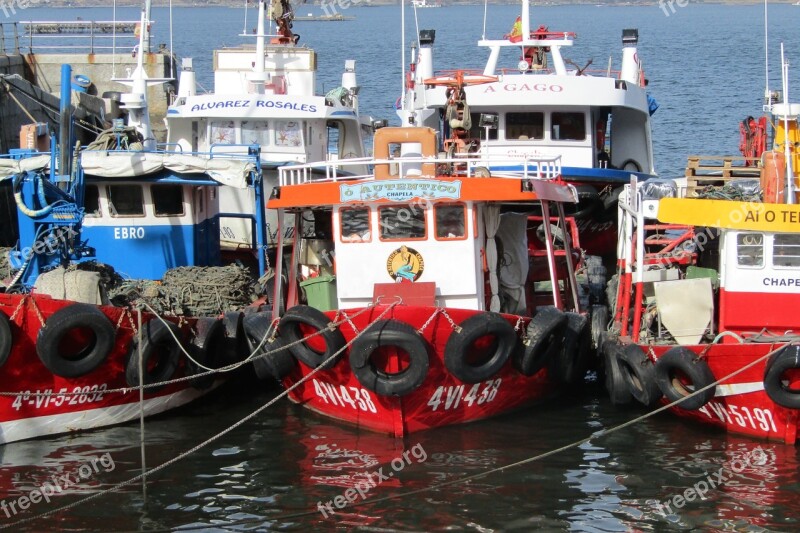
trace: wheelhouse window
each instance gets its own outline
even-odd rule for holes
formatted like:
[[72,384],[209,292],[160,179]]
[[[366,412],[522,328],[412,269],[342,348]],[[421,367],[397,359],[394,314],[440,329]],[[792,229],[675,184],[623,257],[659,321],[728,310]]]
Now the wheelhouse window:
[[116,217],[121,216],[145,216],[144,203],[142,186],[137,185],[109,185],[106,190],[108,200],[109,210],[112,216]]
[[236,140],[235,136],[236,130],[234,121],[214,121],[210,123],[210,144],[235,144]]
[[506,140],[528,140],[532,139],[539,140],[543,139],[544,135],[544,113],[538,112],[526,112],[522,113],[506,113],[505,134]]
[[584,113],[574,112],[553,112],[551,115],[551,138],[554,140],[585,140],[586,136],[585,117]]
[[742,233],[737,236],[737,261],[739,266],[762,267],[764,264],[764,239],[763,234],[757,233]]
[[381,240],[395,240],[424,239],[426,234],[425,211],[423,207],[412,205],[403,205],[399,206],[383,207],[379,208],[380,236]]
[[276,135],[275,144],[279,146],[298,147],[302,145],[302,123],[298,121],[276,121],[275,124]]
[[84,205],[85,215],[97,217],[101,216],[99,201],[99,188],[95,185],[88,185],[85,187],[84,198]]
[[363,207],[358,208],[344,208],[339,211],[341,224],[340,231],[340,238],[341,242],[371,242],[370,217],[370,212],[369,208]]
[[270,145],[270,134],[269,123],[266,121],[248,121],[241,121],[241,127],[242,143],[248,145],[257,144],[263,147]]
[[151,192],[153,200],[154,210],[155,216],[181,216],[184,214],[183,193],[183,187],[180,185],[168,185],[152,185]]
[[464,205],[443,205],[434,207],[435,223],[435,234],[437,240],[462,239],[466,238],[465,211]]
[[800,267],[800,235],[790,234],[776,234],[774,238],[773,247],[773,265],[779,267]]

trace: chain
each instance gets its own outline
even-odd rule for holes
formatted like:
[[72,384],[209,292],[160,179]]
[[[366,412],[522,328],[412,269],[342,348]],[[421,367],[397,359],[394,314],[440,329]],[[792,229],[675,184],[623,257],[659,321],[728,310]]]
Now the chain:
[[349,325],[352,328],[356,335],[360,335],[360,331],[355,325],[352,321],[350,317],[348,316],[347,315],[345,311],[342,311],[341,314]]
[[456,324],[446,311],[444,308],[438,308],[443,316],[445,317],[450,324],[452,328],[456,333],[460,333],[462,332],[462,328]]
[[15,321],[18,314],[22,309],[24,306],[26,299],[27,301],[28,296],[23,296],[25,297],[21,298],[16,308],[10,317],[10,321],[14,322]]
[[426,321],[417,331],[422,335],[424,331],[433,320],[440,311],[441,308],[436,308],[429,318]]
[[36,303],[36,302],[35,298],[31,298],[31,302],[34,310],[40,322],[40,324],[43,328],[45,325],[45,320],[43,316]]

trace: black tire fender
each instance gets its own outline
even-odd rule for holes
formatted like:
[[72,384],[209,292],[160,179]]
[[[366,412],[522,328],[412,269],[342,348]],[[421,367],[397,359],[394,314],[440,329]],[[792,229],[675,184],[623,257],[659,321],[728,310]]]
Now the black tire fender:
[[[195,326],[195,333],[188,346],[188,352],[195,361],[204,367],[214,369],[219,368],[225,339],[225,326],[221,319],[210,317],[202,317],[197,319]],[[215,374],[209,374],[191,380],[192,386],[200,390],[204,390],[212,386],[216,378]],[[186,364],[186,375],[192,375],[202,374],[208,371],[189,359]]]
[[591,329],[587,316],[572,312],[567,312],[562,345],[561,349],[556,358],[552,360],[552,371],[555,378],[562,383],[571,384],[577,383],[585,376],[588,366],[591,349]]
[[800,409],[800,390],[790,388],[784,382],[782,378],[784,373],[790,370],[800,369],[800,346],[794,345],[790,345],[782,348],[770,357],[765,367],[764,384],[764,388],[766,393],[772,401],[781,406],[792,409]]
[[[139,358],[141,353],[143,372],[142,381],[144,385],[148,385],[168,380],[172,378],[178,366],[182,350],[183,335],[179,327],[171,322],[164,323],[160,318],[153,318],[142,326],[141,337],[141,346],[135,341],[132,345],[131,353],[126,364],[125,375],[127,384],[132,387],[138,387],[140,383],[139,364]],[[146,393],[152,393],[160,390],[163,386],[145,388]],[[155,360],[155,364],[151,365],[151,360]],[[138,336],[134,336],[135,340],[138,340]]]
[[[270,327],[272,312],[268,311],[249,315],[244,319],[243,324],[245,335],[249,349],[248,353],[253,355],[252,363],[255,374],[261,380],[270,379],[281,380],[285,377],[294,369],[296,362],[289,350],[285,348],[280,336],[270,340],[271,334]],[[261,345],[261,349],[256,350]]]
[[2,367],[6,362],[10,354],[13,343],[13,337],[9,318],[4,313],[0,313],[0,367]]
[[602,201],[599,193],[595,187],[591,185],[576,185],[578,204],[565,204],[575,210],[566,213],[566,216],[574,217],[576,219],[581,219],[588,218],[598,210],[602,205]]
[[[707,363],[687,348],[678,346],[669,350],[658,359],[655,365],[655,375],[658,386],[662,393],[671,403],[687,397],[695,391],[714,383],[715,379]],[[715,396],[715,387],[711,387],[703,392],[681,402],[676,406],[686,410],[698,410]],[[678,372],[689,382],[684,382]]]
[[609,316],[608,307],[604,305],[593,305],[591,308],[591,329],[592,345],[595,350],[599,350],[603,344],[609,321]]
[[648,407],[654,405],[662,396],[661,390],[655,380],[655,369],[651,360],[641,348],[634,344],[629,344],[623,347],[619,358],[620,366],[625,383],[634,399]]
[[[520,341],[513,327],[499,314],[493,312],[477,313],[460,323],[461,331],[453,331],[447,341],[444,353],[444,363],[449,372],[464,383],[472,384],[484,381],[495,375],[506,363],[519,347]],[[496,340],[492,344],[492,354],[480,363],[475,365],[471,364],[469,360],[470,351],[474,344],[480,339],[488,336],[494,336]]]
[[[631,171],[641,173],[642,171],[642,167],[636,160],[632,159],[627,159],[618,167],[622,170]],[[636,170],[631,170],[627,168],[631,164]]]
[[[40,360],[53,374],[67,378],[83,376],[98,368],[106,359],[114,347],[116,335],[114,325],[97,307],[89,304],[75,303],[64,307],[53,313],[39,332],[36,344],[36,350]],[[77,337],[84,340],[74,353],[64,354],[67,349],[64,342],[68,336],[73,339]]]
[[[291,308],[280,320],[279,327],[282,337],[294,357],[311,368],[317,368],[334,354],[341,351],[345,344],[345,339],[339,329],[329,327],[331,322],[329,318],[316,308],[304,305],[298,305]],[[309,347],[307,343],[302,340],[304,336],[300,329],[301,324],[322,332],[319,336],[325,342],[326,350],[321,353]],[[340,352],[335,358],[322,368],[331,368],[341,356]]]
[[[428,346],[424,338],[412,327],[404,323],[391,319],[377,321],[369,326],[352,344],[349,359],[351,370],[362,385],[369,390],[384,396],[403,396],[416,390],[426,378],[429,366]],[[398,373],[388,374],[376,368],[369,360],[378,348],[392,346],[405,352],[409,357],[409,365]]]
[[610,400],[613,405],[618,406],[622,406],[630,404],[633,398],[625,381],[620,365],[620,359],[622,350],[621,346],[612,341],[608,341],[602,345],[604,368],[604,384]]
[[532,376],[550,363],[560,350],[563,342],[563,331],[566,320],[565,314],[553,306],[539,309],[528,325],[526,332],[526,339],[522,350],[517,351],[514,360],[514,366],[523,375]]

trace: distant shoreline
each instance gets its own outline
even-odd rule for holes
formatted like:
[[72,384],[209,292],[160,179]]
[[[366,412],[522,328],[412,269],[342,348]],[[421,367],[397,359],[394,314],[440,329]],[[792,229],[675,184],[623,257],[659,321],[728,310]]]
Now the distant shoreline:
[[[609,7],[640,6],[650,6],[659,5],[658,0],[630,0],[614,1],[592,0],[552,0],[544,2],[531,2],[531,7],[549,7],[571,5],[593,5]],[[90,1],[84,2],[80,0],[30,0],[28,7],[69,8],[113,8],[108,4],[94,4]],[[175,7],[216,7],[243,8],[242,2],[234,0],[209,1],[177,0],[171,4]],[[758,0],[685,0],[693,4],[728,5],[754,5],[764,3]],[[443,7],[469,5],[482,5],[481,0],[443,0]],[[397,0],[372,0],[368,3],[363,1],[363,5],[353,5],[353,7],[363,7],[397,5],[401,2]],[[139,0],[119,0],[116,7],[141,7],[143,3]],[[315,2],[295,6],[295,12],[299,12],[307,8],[319,8],[319,0]],[[489,0],[489,4],[502,5],[510,5],[517,4],[518,0]],[[768,2],[772,4],[794,4],[797,0],[782,0]],[[157,2],[152,5],[157,8],[168,7],[168,3]],[[254,7],[251,0],[249,7]],[[410,5],[410,0],[405,2]]]

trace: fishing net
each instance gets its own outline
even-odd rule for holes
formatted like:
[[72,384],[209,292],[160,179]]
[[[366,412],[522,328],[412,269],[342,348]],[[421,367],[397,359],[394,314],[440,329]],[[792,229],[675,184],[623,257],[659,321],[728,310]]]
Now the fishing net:
[[135,306],[144,301],[160,314],[195,316],[216,316],[224,312],[240,310],[252,302],[257,292],[255,280],[248,269],[239,265],[230,265],[223,267],[181,267],[169,270],[161,281],[141,280],[124,280],[108,292],[115,305],[131,305]]

